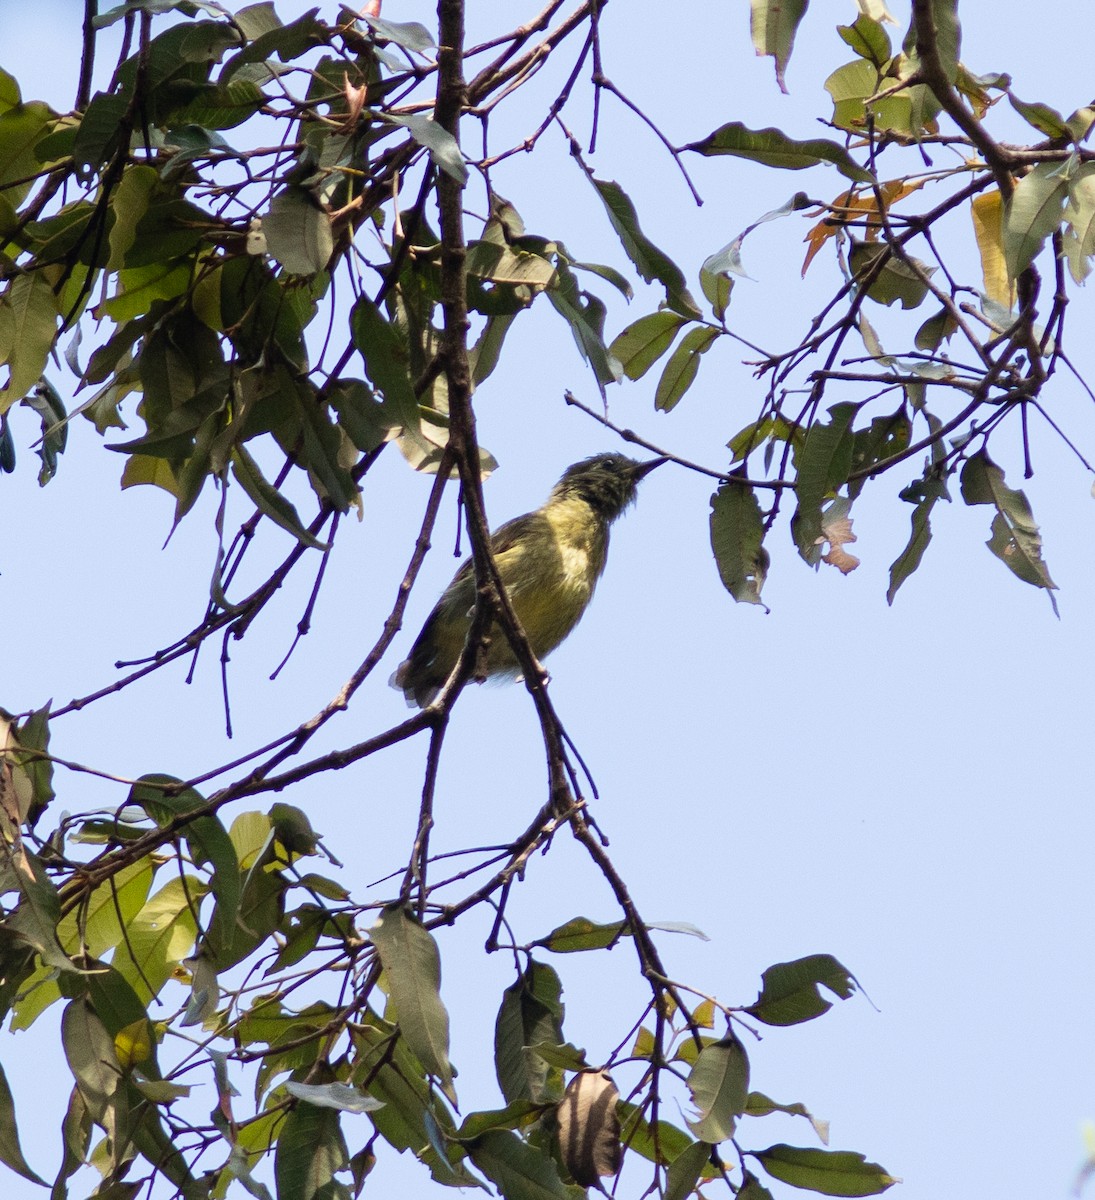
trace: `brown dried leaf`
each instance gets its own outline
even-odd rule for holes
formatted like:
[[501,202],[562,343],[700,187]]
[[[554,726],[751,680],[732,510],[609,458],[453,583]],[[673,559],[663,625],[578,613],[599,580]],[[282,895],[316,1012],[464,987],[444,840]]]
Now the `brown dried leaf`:
[[600,1177],[614,1175],[619,1171],[622,1158],[619,1120],[617,1113],[618,1090],[607,1072],[590,1070],[575,1075],[557,1109],[559,1143],[562,1159],[571,1176],[582,1187],[596,1187]]
[[823,520],[822,528],[824,539],[828,541],[830,548],[829,552],[822,556],[822,560],[838,569],[842,574],[847,575],[860,564],[860,559],[844,550],[844,546],[857,540],[852,528],[852,519],[846,515],[838,515],[829,520]]

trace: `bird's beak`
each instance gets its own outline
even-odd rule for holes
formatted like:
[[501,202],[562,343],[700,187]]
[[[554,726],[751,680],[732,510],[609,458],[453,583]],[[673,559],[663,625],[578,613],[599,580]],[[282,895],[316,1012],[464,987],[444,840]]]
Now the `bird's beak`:
[[668,461],[668,457],[661,456],[649,461],[637,464],[634,473],[634,480],[637,482],[642,479],[656,468]]

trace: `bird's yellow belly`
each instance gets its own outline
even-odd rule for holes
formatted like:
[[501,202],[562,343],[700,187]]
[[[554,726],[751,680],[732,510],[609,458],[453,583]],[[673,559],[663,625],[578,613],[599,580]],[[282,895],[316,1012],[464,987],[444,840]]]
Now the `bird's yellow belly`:
[[[592,597],[606,557],[607,536],[584,504],[563,502],[544,512],[552,533],[536,546],[537,569],[530,571],[523,569],[526,565],[515,561],[503,574],[517,616],[528,636],[534,653],[542,659],[558,646],[571,632],[583,614]],[[500,629],[494,628],[488,660],[493,670],[517,669],[512,653]]]

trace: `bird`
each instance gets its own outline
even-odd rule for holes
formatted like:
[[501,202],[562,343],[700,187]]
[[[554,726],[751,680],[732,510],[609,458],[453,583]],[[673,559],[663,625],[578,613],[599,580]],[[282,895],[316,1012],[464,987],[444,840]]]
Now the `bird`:
[[[668,460],[664,456],[641,462],[617,453],[601,453],[567,467],[542,507],[504,523],[491,536],[491,551],[512,605],[538,660],[547,656],[570,634],[588,607],[606,563],[610,526],[636,499],[638,484],[647,474]],[[463,563],[429,615],[408,656],[390,677],[391,686],[402,691],[409,707],[425,708],[433,702],[460,659],[476,603],[476,584],[473,564],[470,558]],[[487,676],[517,679],[521,671],[506,637],[496,623],[491,628],[485,666]]]

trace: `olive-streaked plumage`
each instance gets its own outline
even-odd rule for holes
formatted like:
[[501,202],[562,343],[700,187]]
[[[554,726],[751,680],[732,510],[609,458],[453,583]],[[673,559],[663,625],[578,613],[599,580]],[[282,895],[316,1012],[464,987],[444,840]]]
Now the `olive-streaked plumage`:
[[[606,562],[610,526],[635,499],[639,481],[666,459],[640,462],[612,453],[597,455],[568,467],[541,508],[507,522],[492,534],[491,547],[502,581],[537,658],[543,659],[567,637],[585,612]],[[423,707],[431,703],[457,664],[466,639],[475,602],[475,577],[470,559],[461,566],[426,621],[410,653],[391,678],[391,685],[403,691],[409,705]],[[494,626],[485,662],[488,675],[518,675],[519,669],[504,633]]]

